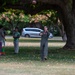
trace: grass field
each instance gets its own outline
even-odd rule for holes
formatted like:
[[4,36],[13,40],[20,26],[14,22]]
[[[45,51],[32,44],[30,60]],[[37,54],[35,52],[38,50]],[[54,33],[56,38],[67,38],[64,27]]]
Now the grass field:
[[[40,49],[39,45],[38,47],[34,46],[34,47],[29,46],[31,47],[24,46],[26,47],[21,47],[20,45],[20,50],[19,54],[15,55],[14,53],[14,49],[12,45],[12,47],[8,46],[5,48],[6,55],[4,56],[0,56],[0,75],[75,75],[75,50],[65,50],[61,49],[61,45],[59,48],[58,46],[53,47],[55,46],[51,47],[53,46],[49,47],[49,49],[48,60],[44,62],[43,63],[40,59]],[[24,42],[25,41],[34,43],[40,41],[40,39],[20,39],[20,42]],[[57,43],[55,42],[59,43],[58,42],[61,44],[63,42],[60,40],[49,40],[49,44],[50,42]],[[6,40],[11,42],[14,40],[12,39],[8,39]]]

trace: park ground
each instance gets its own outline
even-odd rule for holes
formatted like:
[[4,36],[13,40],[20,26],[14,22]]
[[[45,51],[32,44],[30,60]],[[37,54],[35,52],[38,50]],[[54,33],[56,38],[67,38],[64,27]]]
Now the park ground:
[[40,59],[40,38],[20,38],[20,50],[19,54],[16,55],[12,52],[14,52],[13,44],[13,40],[11,36],[11,38],[7,37],[6,40],[6,45],[5,49],[6,55],[4,56],[0,56],[0,75],[75,75],[75,50],[65,50],[61,49],[65,44],[66,43],[62,41],[60,37],[56,37],[51,39],[49,39],[49,51],[48,60],[44,62],[43,63]]

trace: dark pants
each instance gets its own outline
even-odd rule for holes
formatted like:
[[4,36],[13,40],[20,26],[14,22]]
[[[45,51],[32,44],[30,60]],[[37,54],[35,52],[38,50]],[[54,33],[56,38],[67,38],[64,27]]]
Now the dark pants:
[[44,60],[44,58],[47,58],[48,52],[48,42],[44,42],[46,43],[41,43],[41,59]]
[[19,41],[17,39],[15,42],[14,40],[14,45],[15,53],[19,53]]

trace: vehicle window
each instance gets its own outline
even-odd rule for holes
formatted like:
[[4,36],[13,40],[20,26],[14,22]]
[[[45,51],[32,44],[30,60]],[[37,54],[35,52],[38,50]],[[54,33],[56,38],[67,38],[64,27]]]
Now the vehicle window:
[[41,32],[41,30],[35,29],[25,29],[26,31],[30,31]]
[[27,31],[32,31],[32,29],[24,29]]
[[40,30],[36,29],[34,29],[31,31],[40,32]]

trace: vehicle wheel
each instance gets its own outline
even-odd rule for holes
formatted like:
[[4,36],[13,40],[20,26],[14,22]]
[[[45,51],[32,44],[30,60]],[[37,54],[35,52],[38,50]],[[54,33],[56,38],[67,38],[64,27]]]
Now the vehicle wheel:
[[30,37],[27,33],[25,36],[25,37],[29,38]]

